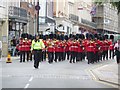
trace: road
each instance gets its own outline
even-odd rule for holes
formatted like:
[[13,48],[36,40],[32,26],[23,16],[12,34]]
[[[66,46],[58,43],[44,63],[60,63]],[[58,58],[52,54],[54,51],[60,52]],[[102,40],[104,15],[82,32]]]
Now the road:
[[33,66],[33,62],[31,61],[23,63],[20,63],[18,59],[17,60],[13,60],[12,63],[10,63],[6,64],[5,60],[2,60],[2,68],[0,77],[2,77],[0,81],[2,81],[0,84],[2,84],[2,88],[116,88],[116,86],[110,84],[99,82],[101,81],[96,80],[93,74],[89,71],[90,69],[100,67],[100,66],[105,65],[110,63],[115,62],[115,60],[111,60],[103,61],[98,63],[92,64],[87,64],[87,61],[84,61],[72,64],[67,61],[68,60],[51,64],[45,61],[41,63],[39,69],[34,69]]

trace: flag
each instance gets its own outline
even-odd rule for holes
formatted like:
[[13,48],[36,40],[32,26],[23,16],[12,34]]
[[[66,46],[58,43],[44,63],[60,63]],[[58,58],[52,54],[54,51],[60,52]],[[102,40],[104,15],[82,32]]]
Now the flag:
[[90,12],[91,15],[95,15],[96,13],[96,6],[93,6]]

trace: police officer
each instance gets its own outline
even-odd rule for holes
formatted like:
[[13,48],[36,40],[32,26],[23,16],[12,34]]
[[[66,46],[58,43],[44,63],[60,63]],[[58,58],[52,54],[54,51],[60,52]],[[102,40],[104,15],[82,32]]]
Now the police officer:
[[31,51],[35,52],[34,53],[34,66],[37,70],[39,66],[39,63],[42,59],[42,49],[46,48],[45,47],[45,46],[42,40],[38,38],[40,37],[38,36],[37,35],[33,41],[32,40]]

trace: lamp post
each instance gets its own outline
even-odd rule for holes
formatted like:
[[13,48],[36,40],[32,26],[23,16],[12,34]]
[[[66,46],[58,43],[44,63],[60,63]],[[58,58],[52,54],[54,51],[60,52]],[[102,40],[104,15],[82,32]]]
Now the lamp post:
[[37,32],[39,35],[39,12],[40,8],[39,4],[39,0],[37,2],[37,6],[36,4],[35,8],[37,12]]

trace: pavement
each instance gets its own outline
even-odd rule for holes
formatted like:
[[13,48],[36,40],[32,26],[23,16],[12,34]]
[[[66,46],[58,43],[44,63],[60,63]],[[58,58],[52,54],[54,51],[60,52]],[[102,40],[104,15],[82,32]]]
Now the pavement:
[[120,65],[116,64],[116,62],[115,62],[105,65],[102,66],[91,70],[95,76],[95,77],[101,81],[107,82],[112,84],[119,85],[120,85],[119,80],[120,79],[118,75],[120,75],[118,73],[118,69],[120,66]]
[[[33,61],[22,63],[19,62],[19,57],[11,57],[13,63],[7,64],[6,63],[7,58],[2,58],[2,60],[0,62],[0,84],[2,88],[118,88],[118,65],[117,65],[115,60],[108,60],[93,64],[90,64],[88,65],[86,60],[84,61],[73,64],[70,64],[68,60],[51,64],[45,61],[45,62],[40,63],[40,67],[37,70],[33,68]],[[104,81],[106,83],[101,83]]]

